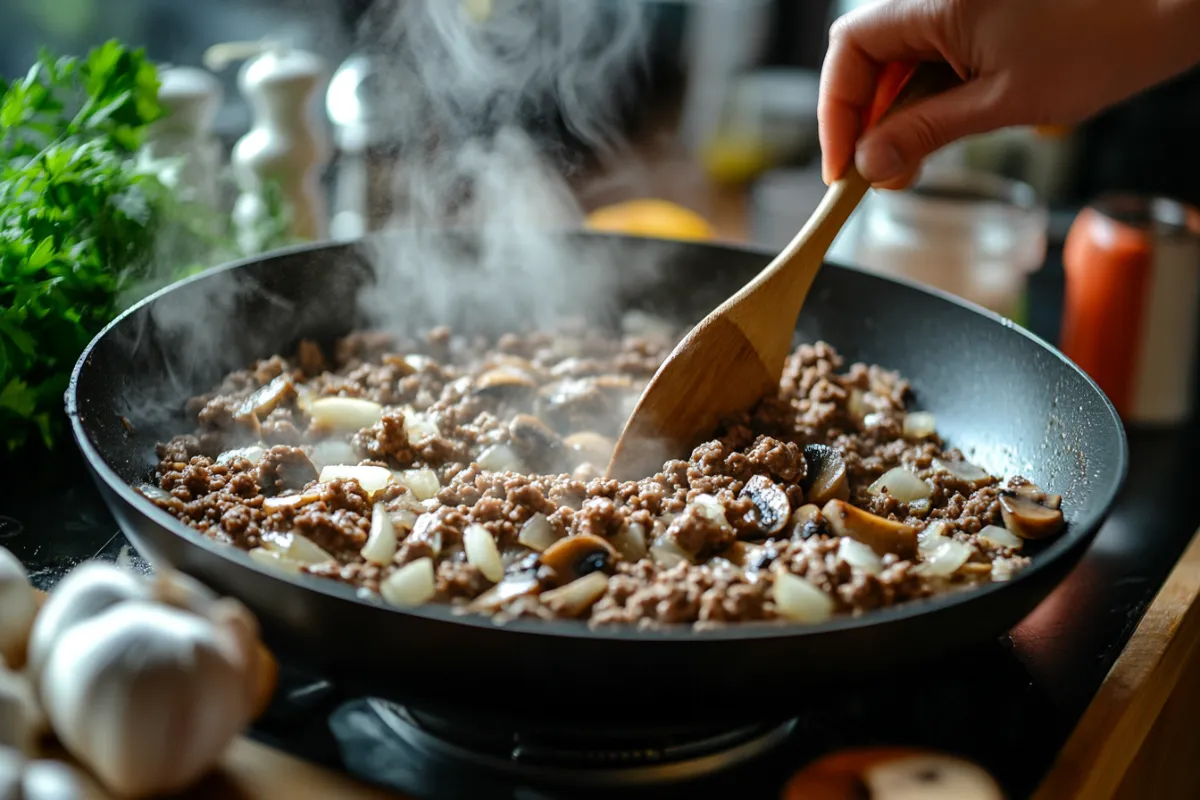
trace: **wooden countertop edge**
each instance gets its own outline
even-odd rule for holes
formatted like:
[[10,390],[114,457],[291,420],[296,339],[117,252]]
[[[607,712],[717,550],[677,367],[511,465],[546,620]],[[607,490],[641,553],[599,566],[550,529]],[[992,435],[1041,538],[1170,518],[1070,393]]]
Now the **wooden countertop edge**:
[[1156,596],[1058,756],[1050,772],[1033,797],[1037,800],[1058,800],[1069,797],[1102,800],[1115,796],[1166,703],[1189,668],[1200,662],[1200,586],[1200,532],[1197,532]]

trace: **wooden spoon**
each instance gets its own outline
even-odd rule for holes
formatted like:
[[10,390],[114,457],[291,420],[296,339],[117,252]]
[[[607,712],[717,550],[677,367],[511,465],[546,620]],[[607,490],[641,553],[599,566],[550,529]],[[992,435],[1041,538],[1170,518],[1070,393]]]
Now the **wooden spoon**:
[[[667,458],[674,457],[713,431],[724,418],[749,408],[764,397],[776,393],[786,357],[791,350],[799,312],[830,245],[870,187],[852,166],[845,176],[831,185],[817,210],[787,247],[752,281],[703,320],[680,343],[662,365],[644,391],[613,452],[606,474],[608,478],[631,479],[653,474]],[[892,111],[945,90],[960,81],[949,64],[928,62],[917,65],[892,65],[883,72],[873,108],[866,121],[868,127]]]

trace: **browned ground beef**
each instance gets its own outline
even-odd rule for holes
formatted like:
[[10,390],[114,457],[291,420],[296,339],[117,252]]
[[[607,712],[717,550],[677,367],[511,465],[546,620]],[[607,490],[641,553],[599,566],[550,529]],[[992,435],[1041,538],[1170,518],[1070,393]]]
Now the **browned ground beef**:
[[[144,490],[162,507],[213,539],[278,558],[277,563],[376,592],[398,569],[424,558],[434,560],[435,595],[430,599],[505,618],[581,616],[592,624],[705,625],[781,619],[773,589],[782,570],[827,594],[834,612],[858,613],[982,581],[1005,579],[1029,562],[1021,551],[997,545],[979,533],[988,525],[1001,526],[1001,498],[1028,483],[1013,477],[1005,488],[991,475],[968,480],[934,460],[962,461],[933,434],[904,436],[909,387],[901,377],[877,366],[849,365],[826,343],[800,346],[788,360],[778,395],[726,424],[685,459],[667,461],[658,473],[633,483],[602,479],[610,447],[639,392],[675,342],[661,333],[609,339],[594,333],[506,335],[497,342],[465,340],[441,328],[421,342],[396,343],[375,333],[350,336],[328,353],[305,341],[292,359],[274,356],[228,377],[213,392],[189,403],[198,429],[159,446],[158,489]],[[936,520],[939,534],[969,546],[969,558],[948,574],[935,574],[910,547],[877,547],[873,564],[846,555],[831,521],[822,513],[821,464],[812,445],[830,445],[846,476],[837,497],[926,537]],[[312,421],[312,403],[326,396],[366,399],[382,406],[376,423],[332,437]],[[497,601],[485,569],[467,556],[463,536],[470,525],[483,526],[502,556],[506,594]],[[377,508],[386,508],[399,540],[387,563],[369,563],[361,554]],[[319,475],[328,463],[387,466],[396,479],[373,495],[351,477]],[[870,484],[898,465],[922,481],[927,498],[906,503]],[[521,544],[522,529],[535,516],[544,536],[578,538],[550,555]],[[608,576],[584,602],[574,604],[547,592],[595,572]],[[411,490],[404,470],[433,470],[439,485],[424,500]],[[315,557],[288,547],[298,541],[318,546]],[[499,444],[500,464],[480,455]]]

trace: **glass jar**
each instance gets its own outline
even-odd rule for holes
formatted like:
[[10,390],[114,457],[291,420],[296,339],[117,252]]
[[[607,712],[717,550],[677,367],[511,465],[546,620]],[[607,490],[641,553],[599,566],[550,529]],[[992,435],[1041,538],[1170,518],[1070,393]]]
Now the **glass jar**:
[[1028,275],[1040,268],[1045,260],[1049,214],[1030,186],[989,174],[954,168],[928,169],[912,188],[902,192],[870,192],[830,252],[830,259],[885,274],[911,279],[947,291],[1021,323],[1024,315],[1024,297]]

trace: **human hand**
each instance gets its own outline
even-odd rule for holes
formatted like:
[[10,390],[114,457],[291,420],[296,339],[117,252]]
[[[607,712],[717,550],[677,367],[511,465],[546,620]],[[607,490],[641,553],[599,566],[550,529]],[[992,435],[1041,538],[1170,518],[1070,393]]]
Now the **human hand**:
[[[863,177],[880,188],[900,189],[912,182],[924,157],[959,138],[1014,125],[1075,123],[1200,62],[1200,0],[881,0],[842,17],[834,24],[822,74],[819,113],[824,178],[828,183],[840,177],[853,160]],[[880,70],[889,62],[932,61],[947,61],[965,81],[961,86],[894,113],[863,136],[862,121],[871,104]]]

